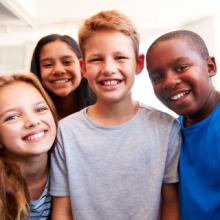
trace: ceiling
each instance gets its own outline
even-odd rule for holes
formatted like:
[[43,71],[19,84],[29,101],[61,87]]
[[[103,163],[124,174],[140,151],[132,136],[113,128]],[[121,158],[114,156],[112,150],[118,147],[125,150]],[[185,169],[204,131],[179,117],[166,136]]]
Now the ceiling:
[[45,0],[0,0],[0,43],[5,42],[16,43],[27,40],[41,37],[43,33],[61,32],[65,33],[70,32],[75,36],[78,28],[84,19],[102,10],[109,10],[116,9],[128,15],[137,25],[142,38],[148,37],[157,32],[169,29],[176,28],[209,16],[219,13],[220,9],[220,0],[125,0]]

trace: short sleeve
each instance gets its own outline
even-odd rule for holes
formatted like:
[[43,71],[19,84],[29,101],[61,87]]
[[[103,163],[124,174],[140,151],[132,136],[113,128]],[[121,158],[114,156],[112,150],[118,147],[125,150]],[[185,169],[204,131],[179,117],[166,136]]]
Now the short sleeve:
[[178,177],[178,166],[180,150],[181,142],[181,137],[180,126],[176,119],[171,128],[169,136],[168,145],[167,155],[166,160],[166,164],[163,182],[166,183],[174,183],[178,182],[179,178]]
[[64,146],[60,129],[58,129],[57,138],[55,146],[51,154],[51,161],[50,180],[50,194],[53,196],[69,196],[68,184],[67,177],[67,172],[65,156],[64,150]]

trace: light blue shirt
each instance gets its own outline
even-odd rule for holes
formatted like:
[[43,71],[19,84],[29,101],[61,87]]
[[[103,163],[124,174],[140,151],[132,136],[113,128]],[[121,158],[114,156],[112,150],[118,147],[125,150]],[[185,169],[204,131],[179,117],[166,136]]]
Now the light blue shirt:
[[29,220],[45,220],[49,219],[51,210],[51,197],[49,194],[49,177],[48,180],[44,190],[42,194],[39,199],[36,200],[32,200],[30,206],[30,213]]

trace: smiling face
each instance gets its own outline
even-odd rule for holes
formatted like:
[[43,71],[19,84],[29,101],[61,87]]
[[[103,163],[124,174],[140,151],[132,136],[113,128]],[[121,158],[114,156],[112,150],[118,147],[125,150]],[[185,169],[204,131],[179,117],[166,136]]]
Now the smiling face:
[[6,149],[14,158],[25,157],[29,157],[44,154],[48,152],[52,146],[55,139],[56,133],[56,127],[54,119],[52,114],[48,106],[39,91],[33,86],[25,82],[15,82],[0,88],[0,142]]
[[84,75],[87,79],[90,86],[93,91],[97,96],[98,101],[111,102],[117,102],[123,100],[131,100],[131,94],[130,92],[135,79],[135,75],[142,71],[144,59],[142,55],[136,60],[134,47],[131,39],[127,36],[117,31],[98,31],[97,34],[92,35],[86,42],[84,46],[85,51],[84,56],[84,60],[82,63],[82,67]]
[[51,42],[42,47],[40,54],[40,64],[41,80],[44,87],[53,93],[58,96],[62,96],[63,97],[68,95],[78,87],[81,81],[81,72],[80,67],[79,60],[74,52],[68,44],[59,40]]
[[213,106],[211,98],[213,93],[215,92],[210,77],[215,75],[216,67],[214,58],[209,57],[204,59],[195,48],[194,50],[186,41],[179,39],[173,39],[171,40],[167,40],[156,43],[149,51],[147,55],[147,67],[149,74],[149,76],[152,82],[155,94],[162,103],[175,112],[180,115],[188,116],[200,113],[202,119],[210,112],[210,106]]

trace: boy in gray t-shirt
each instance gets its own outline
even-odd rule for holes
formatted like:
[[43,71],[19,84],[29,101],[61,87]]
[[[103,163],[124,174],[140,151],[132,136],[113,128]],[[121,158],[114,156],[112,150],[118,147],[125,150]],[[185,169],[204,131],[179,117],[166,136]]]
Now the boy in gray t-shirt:
[[79,32],[79,42],[83,55],[82,68],[84,76],[97,97],[97,102],[91,106],[67,117],[60,122],[57,145],[51,157],[51,193],[54,197],[52,215],[53,219],[67,219],[88,220],[157,220],[160,214],[162,220],[178,220],[178,202],[176,185],[178,181],[177,168],[179,153],[180,137],[178,124],[175,119],[165,113],[148,108],[132,100],[131,91],[135,76],[143,70],[144,56],[138,53],[139,37],[135,27],[129,18],[116,11],[103,11],[85,21]]

